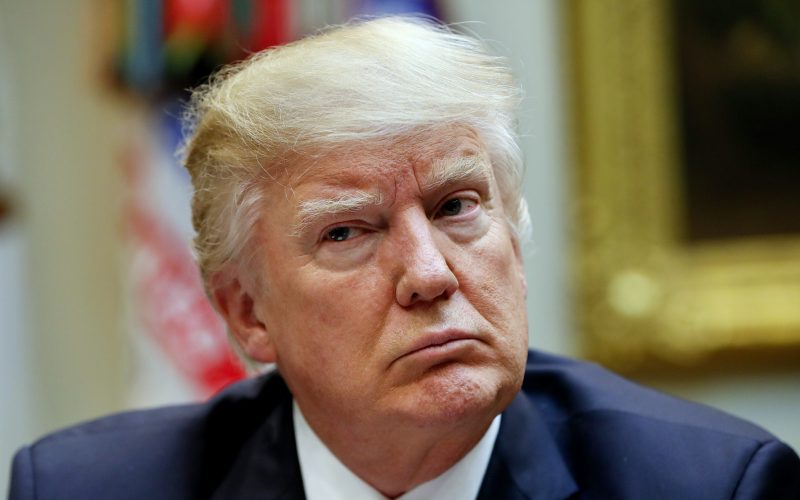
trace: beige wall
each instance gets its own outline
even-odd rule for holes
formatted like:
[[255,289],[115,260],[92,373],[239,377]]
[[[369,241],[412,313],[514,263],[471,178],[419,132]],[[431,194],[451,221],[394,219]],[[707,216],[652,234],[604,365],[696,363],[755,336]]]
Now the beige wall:
[[[121,108],[102,96],[89,59],[87,10],[82,2],[10,1],[0,3],[0,41],[6,54],[1,70],[11,92],[5,115],[15,138],[12,170],[18,190],[18,221],[24,243],[25,315],[21,355],[27,357],[24,372],[15,373],[31,389],[31,406],[26,435],[14,435],[7,439],[17,445],[49,429],[118,409],[123,399],[124,355],[121,316],[120,257],[120,178],[116,158],[119,135],[124,118]],[[4,397],[4,414],[11,420],[11,413],[26,411]],[[1,459],[5,473],[9,450],[4,449]]]

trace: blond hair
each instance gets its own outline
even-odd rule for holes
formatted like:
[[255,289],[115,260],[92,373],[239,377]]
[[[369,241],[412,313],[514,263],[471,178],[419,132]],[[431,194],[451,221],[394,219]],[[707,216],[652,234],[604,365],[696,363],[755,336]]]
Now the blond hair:
[[356,21],[328,29],[288,45],[263,51],[236,65],[225,68],[194,92],[187,116],[190,130],[184,151],[185,166],[191,174],[194,190],[192,207],[197,259],[207,288],[211,277],[221,273],[229,263],[240,263],[248,258],[248,245],[261,210],[269,203],[261,187],[287,168],[289,153],[306,152],[320,154],[337,147],[357,147],[358,142],[391,140],[405,134],[454,125],[465,125],[477,131],[487,148],[511,227],[522,240],[527,236],[530,224],[526,204],[521,192],[522,161],[515,130],[515,114],[521,95],[503,58],[491,55],[481,40],[458,33],[431,20],[405,17],[387,17]]

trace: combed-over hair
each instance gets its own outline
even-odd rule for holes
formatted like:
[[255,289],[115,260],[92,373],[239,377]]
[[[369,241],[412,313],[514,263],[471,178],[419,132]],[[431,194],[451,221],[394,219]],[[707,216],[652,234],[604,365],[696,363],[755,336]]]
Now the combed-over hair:
[[286,167],[289,153],[323,154],[335,148],[355,147],[364,142],[389,141],[404,135],[454,125],[468,126],[476,131],[487,148],[511,227],[523,241],[529,232],[528,208],[521,193],[522,161],[515,130],[515,114],[521,94],[504,59],[491,54],[480,40],[458,33],[427,18],[389,17],[355,21],[329,29],[284,46],[261,51],[240,63],[224,68],[194,92],[186,118],[189,130],[183,157],[194,186],[192,207],[197,259],[207,288],[211,278],[222,273],[228,264],[249,260],[250,239],[261,212],[270,202],[264,196],[263,183],[273,181]]

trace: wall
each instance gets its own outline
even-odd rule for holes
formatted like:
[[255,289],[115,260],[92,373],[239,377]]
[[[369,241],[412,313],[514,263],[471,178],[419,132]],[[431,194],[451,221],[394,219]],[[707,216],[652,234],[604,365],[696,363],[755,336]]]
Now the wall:
[[[121,192],[115,158],[124,108],[102,94],[90,59],[88,6],[85,2],[5,1],[0,4],[0,42],[3,52],[2,77],[12,96],[2,102],[4,126],[10,126],[14,140],[10,164],[18,189],[18,236],[25,251],[17,253],[16,262],[3,258],[3,265],[13,266],[23,282],[16,291],[3,291],[4,306],[15,307],[17,325],[8,331],[4,314],[3,355],[15,361],[5,366],[3,392],[0,488],[4,491],[10,450],[48,430],[121,408],[125,357],[121,324],[120,247],[119,209]],[[18,424],[7,428],[6,421]]]
[[[5,217],[0,217],[0,328],[3,345],[0,351],[0,397],[4,405],[0,415],[0,489],[4,485],[7,466],[6,459],[20,442],[20,437],[32,435],[33,431],[30,421],[33,410],[31,402],[32,386],[28,376],[26,332],[26,282],[24,269],[27,250],[20,222],[15,220],[16,200],[11,194],[12,190],[18,183],[15,167],[16,140],[11,109],[14,94],[7,72],[0,71],[0,194],[11,209]],[[0,24],[0,69],[8,66],[8,56],[2,35],[2,24]]]

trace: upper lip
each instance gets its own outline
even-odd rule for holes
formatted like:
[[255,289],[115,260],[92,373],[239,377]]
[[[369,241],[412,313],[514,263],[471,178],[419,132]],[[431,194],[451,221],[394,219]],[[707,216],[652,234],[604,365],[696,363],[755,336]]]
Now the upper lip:
[[465,332],[461,330],[451,329],[437,331],[424,334],[409,346],[405,351],[401,357],[409,355],[429,347],[443,345],[452,341],[470,339],[477,339],[476,335]]

